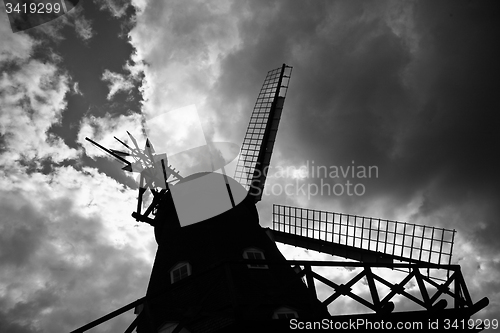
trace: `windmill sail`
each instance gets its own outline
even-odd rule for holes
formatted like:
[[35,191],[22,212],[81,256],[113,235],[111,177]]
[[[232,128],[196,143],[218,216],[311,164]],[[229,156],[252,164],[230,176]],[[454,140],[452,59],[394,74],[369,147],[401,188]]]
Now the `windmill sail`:
[[451,261],[455,232],[456,231],[442,228],[362,216],[285,206],[274,204],[273,209],[273,234],[276,241],[291,245],[297,245],[321,252],[366,262],[390,262],[394,260],[416,263],[424,262],[440,265],[450,265]]
[[255,202],[260,201],[263,193],[266,177],[266,172],[270,162],[279,124],[288,86],[292,71],[292,67],[283,64],[282,67],[272,70],[268,72],[254,107],[246,133],[243,142],[236,168],[234,178],[244,186],[255,198]]

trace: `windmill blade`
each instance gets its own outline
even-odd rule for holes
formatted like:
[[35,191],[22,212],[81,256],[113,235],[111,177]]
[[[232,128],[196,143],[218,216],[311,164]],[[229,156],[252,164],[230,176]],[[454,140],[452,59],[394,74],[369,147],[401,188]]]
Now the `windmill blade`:
[[[141,149],[138,144],[136,139],[135,138],[131,133],[127,131],[127,133],[129,137],[133,143],[135,147],[136,148],[132,148],[126,145],[122,142],[126,147],[130,149],[134,158],[137,159],[143,160],[145,162],[147,161],[149,157],[145,152],[147,145],[148,139],[146,142],[146,146],[144,150]],[[117,140],[121,142],[121,141],[117,139]]]
[[130,165],[131,163],[120,156],[116,151],[108,149],[89,138],[87,136],[85,139],[104,151],[114,157],[121,162],[127,164],[126,167],[130,167]]
[[261,89],[252,113],[249,124],[243,142],[236,168],[234,178],[244,186],[255,199],[256,202],[260,201],[263,193],[266,179],[266,172],[269,166],[284,103],[292,70],[292,67],[283,64],[282,67],[272,70],[268,72]]
[[[114,138],[123,145],[131,151],[132,152],[128,154],[128,156],[132,156],[136,161],[145,160],[146,156],[138,146],[138,144],[135,138],[127,131],[127,133],[134,144],[136,148],[133,148],[128,145],[124,142],[119,139],[115,136]],[[131,171],[129,166],[127,169],[123,168],[123,169],[127,171]]]
[[131,140],[134,144],[134,145],[139,152],[140,150],[140,149],[136,140],[132,135],[131,133],[127,131],[127,133]]
[[[147,156],[153,165],[155,160],[153,156],[154,151],[150,142],[148,138],[146,138],[145,148],[144,151],[146,152]],[[166,158],[166,155],[165,156]]]
[[122,156],[130,156],[130,154],[126,152],[118,151],[119,150],[110,149],[110,151],[111,151],[117,155]]
[[154,146],[153,145],[149,139],[147,137],[146,142],[146,146],[149,151],[151,151],[152,154],[156,153],[155,152]]
[[447,265],[451,264],[453,245],[456,231],[443,228],[362,216],[279,205],[273,204],[273,238],[278,242],[291,245],[297,245],[317,251],[365,262],[391,262],[395,260],[413,263],[429,263],[439,265]]
[[115,139],[127,148],[132,151],[134,151],[132,150],[134,149],[129,146],[124,142],[119,139],[115,136],[114,137]]

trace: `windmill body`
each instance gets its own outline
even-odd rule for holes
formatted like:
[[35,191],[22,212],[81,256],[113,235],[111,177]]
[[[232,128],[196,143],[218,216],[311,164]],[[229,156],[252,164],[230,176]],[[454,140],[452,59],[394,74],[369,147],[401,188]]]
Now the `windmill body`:
[[[158,210],[155,221],[155,233],[158,244],[158,248],[147,293],[150,318],[156,328],[169,323],[180,323],[191,332],[205,332],[222,330],[241,331],[252,321],[269,321],[281,307],[292,309],[301,317],[323,316],[327,315],[326,306],[322,306],[310,293],[302,280],[289,265],[249,264],[242,259],[262,259],[286,262],[284,258],[264,228],[259,225],[258,214],[251,196],[233,208],[208,220],[181,228],[172,213],[175,207],[171,201],[166,200]],[[148,332],[148,323],[144,322],[138,326],[138,332]],[[185,267],[184,274],[174,275]]]

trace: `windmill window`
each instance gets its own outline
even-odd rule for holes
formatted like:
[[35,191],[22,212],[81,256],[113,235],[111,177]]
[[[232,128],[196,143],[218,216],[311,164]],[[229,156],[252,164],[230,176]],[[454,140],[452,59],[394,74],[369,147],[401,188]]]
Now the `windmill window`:
[[298,318],[298,315],[296,311],[292,309],[286,307],[282,307],[275,310],[275,311],[272,318],[275,319],[289,319]]
[[[260,260],[264,260],[265,258],[264,253],[260,250],[253,248],[249,248],[244,251],[243,256],[245,259]],[[267,269],[268,267],[267,265],[253,264],[249,264],[248,267],[251,268]]]
[[170,272],[171,283],[174,283],[187,277],[191,275],[191,265],[187,262],[182,262],[173,267],[170,271]]

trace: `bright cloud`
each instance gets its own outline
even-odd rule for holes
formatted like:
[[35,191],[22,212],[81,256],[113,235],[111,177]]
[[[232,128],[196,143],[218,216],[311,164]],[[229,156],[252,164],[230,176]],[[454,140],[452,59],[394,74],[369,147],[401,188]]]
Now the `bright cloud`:
[[31,60],[22,63],[18,71],[4,72],[0,78],[0,132],[4,137],[6,150],[0,158],[0,164],[9,164],[17,160],[38,160],[50,158],[53,162],[58,163],[68,159],[76,158],[79,154],[76,150],[66,146],[61,138],[47,133],[51,126],[59,122],[66,106],[65,96],[69,89],[67,76],[59,72],[54,64],[45,64],[35,60]]
[[217,110],[211,108],[204,103],[209,96],[211,87],[216,83],[221,72],[219,67],[221,59],[237,47],[239,39],[237,33],[235,18],[230,13],[230,2],[220,1],[214,3],[198,2],[186,3],[179,0],[168,4],[157,2],[151,2],[146,5],[141,5],[141,14],[137,18],[137,24],[129,34],[131,41],[137,52],[136,57],[144,61],[148,64],[144,72],[146,78],[143,88],[144,105],[143,113],[149,118],[168,111],[178,109],[194,103],[205,121],[212,121],[212,125],[218,125]]
[[102,156],[108,156],[105,152],[94,146],[89,142],[84,139],[87,137],[97,142],[108,148],[122,150],[127,149],[114,138],[115,136],[123,141],[132,144],[127,134],[127,131],[133,134],[142,149],[145,142],[145,138],[143,134],[142,115],[134,113],[129,115],[122,115],[114,117],[107,113],[104,117],[87,116],[82,118],[78,135],[78,141],[85,147],[86,153],[89,157]]
[[[16,60],[17,61],[27,59],[31,54],[32,48],[37,42],[31,38],[27,35],[23,34],[13,34],[8,24],[0,24],[0,63],[8,61]],[[8,20],[7,15],[3,9],[0,13],[0,22],[6,23]]]
[[102,76],[102,80],[109,82],[109,92],[107,98],[109,100],[111,100],[115,94],[121,91],[126,92],[134,88],[134,84],[122,74],[112,72],[106,69]]
[[75,17],[75,30],[77,34],[81,39],[85,41],[89,40],[93,36],[93,32],[91,24],[91,20],[86,19],[84,15],[83,14]]

